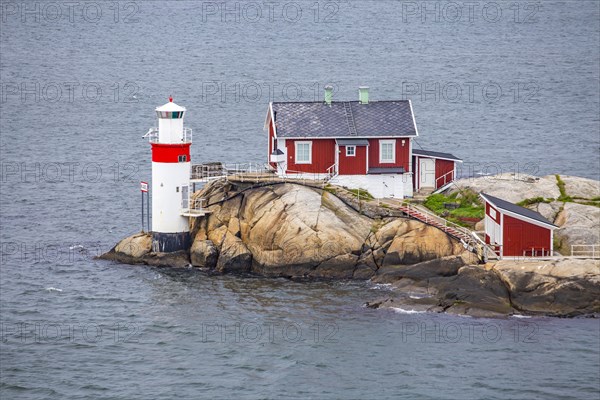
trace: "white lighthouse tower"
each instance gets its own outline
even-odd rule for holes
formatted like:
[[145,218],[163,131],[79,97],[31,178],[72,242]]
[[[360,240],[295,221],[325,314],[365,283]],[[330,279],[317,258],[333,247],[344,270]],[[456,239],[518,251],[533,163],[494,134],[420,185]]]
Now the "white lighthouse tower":
[[183,120],[186,109],[174,103],[171,97],[169,103],[157,108],[158,128],[151,128],[147,135],[152,147],[152,251],[157,252],[170,252],[187,249],[191,245],[189,230],[189,221],[183,214],[184,210],[189,208],[190,156],[190,148],[192,141],[192,130],[184,127]]

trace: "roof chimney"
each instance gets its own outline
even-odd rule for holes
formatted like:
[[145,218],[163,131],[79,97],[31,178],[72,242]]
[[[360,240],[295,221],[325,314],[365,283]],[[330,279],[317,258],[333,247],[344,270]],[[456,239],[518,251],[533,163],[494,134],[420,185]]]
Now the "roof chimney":
[[324,99],[326,104],[331,105],[333,96],[333,88],[331,85],[327,85],[326,87],[325,85],[325,99]]
[[360,86],[359,89],[359,100],[360,104],[368,104],[369,100],[369,87],[367,86]]

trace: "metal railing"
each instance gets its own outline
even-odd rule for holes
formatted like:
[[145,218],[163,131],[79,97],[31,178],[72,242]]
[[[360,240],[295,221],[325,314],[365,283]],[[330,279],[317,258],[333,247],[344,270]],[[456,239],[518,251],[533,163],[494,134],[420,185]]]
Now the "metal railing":
[[296,182],[300,182],[303,184],[315,184],[325,186],[329,180],[333,177],[328,173],[315,173],[299,171],[291,170],[286,170],[286,173],[283,175],[275,175],[275,179],[293,183]]
[[[158,128],[154,127],[149,129],[149,131],[142,138],[147,138],[150,143],[159,143],[159,132]],[[184,127],[182,133],[182,137],[180,143],[186,143],[184,144],[192,143],[193,137],[193,132],[191,128]]]
[[188,128],[184,127],[183,130],[183,138],[182,142],[185,143],[192,143],[193,137],[193,132],[191,128]]
[[313,173],[291,170],[286,170],[285,175],[278,175],[270,164],[252,163],[247,163],[225,164],[217,162],[216,163],[196,164],[191,166],[191,179],[194,180],[206,181],[223,178],[229,180],[234,180],[242,182],[298,182],[324,185],[336,175],[335,164],[327,169],[326,173]]
[[571,245],[571,256],[586,257],[596,258],[600,258],[600,244],[593,244],[591,245]]
[[265,174],[270,173],[273,171],[269,164],[249,163],[244,163],[226,164],[218,162],[212,162],[214,163],[197,164],[191,165],[191,179],[196,180],[209,180],[215,178],[220,178],[242,174]]
[[327,167],[326,174],[326,181],[329,181],[338,175],[337,170],[337,163],[336,165],[335,163],[328,168]]
[[[454,179],[454,170],[452,170],[441,176],[436,179],[435,190],[437,190],[444,186],[448,183],[452,182]],[[453,175],[450,177],[449,179],[449,175]],[[442,181],[441,185],[440,181]]]
[[205,209],[206,199],[202,198],[193,198],[191,192],[190,195],[187,199],[182,199],[181,206],[181,214],[199,214],[203,215],[208,211]]
[[[403,201],[402,206],[403,210],[410,216],[430,225],[434,226],[448,234],[458,238],[468,250],[473,251],[477,253],[481,252],[481,258],[485,261],[491,258],[497,258],[500,256],[474,232],[457,224],[447,220],[422,208]],[[417,214],[424,216],[420,218]]]
[[541,247],[542,248],[538,248],[532,247],[532,248],[524,250],[523,251],[523,257],[548,257],[552,256],[550,249]]
[[411,216],[414,212],[424,216],[423,221],[428,224],[433,223],[441,224],[444,228],[443,230],[453,229],[453,230],[457,231],[466,236],[471,236],[471,232],[465,228],[459,225],[449,221],[435,214],[420,207],[417,207],[413,204],[407,202],[403,202],[402,205],[408,212]]
[[212,178],[218,178],[222,177],[226,175],[225,168],[223,164],[219,162],[215,162],[213,163],[199,164],[195,164],[191,165],[191,176],[190,174],[192,180],[208,180]]

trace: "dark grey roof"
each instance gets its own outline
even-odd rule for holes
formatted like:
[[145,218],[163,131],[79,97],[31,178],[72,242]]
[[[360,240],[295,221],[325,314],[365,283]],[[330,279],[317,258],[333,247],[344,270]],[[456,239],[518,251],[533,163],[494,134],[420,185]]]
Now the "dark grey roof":
[[369,168],[368,173],[369,174],[392,174],[405,173],[405,171],[403,167],[397,167],[383,168],[379,167],[381,168]]
[[496,207],[505,210],[537,221],[551,226],[556,227],[555,225],[550,222],[540,214],[536,212],[501,199],[484,193],[482,191],[481,196]]
[[368,146],[369,144],[368,140],[364,139],[336,139],[336,143],[340,146]]
[[[273,102],[272,106],[275,116],[277,136],[284,138],[308,137],[312,138],[363,137],[401,137],[416,136],[417,132],[409,100],[400,100],[398,101],[376,101],[361,105],[358,101],[344,102],[332,102],[330,106],[322,102]],[[348,120],[354,125],[349,127]]]
[[436,152],[432,151],[425,150],[413,149],[413,154],[416,155],[426,156],[434,158],[440,158],[459,161],[463,160],[449,153]]
[[278,149],[276,149],[270,154],[273,155],[280,155],[284,154],[282,150]]

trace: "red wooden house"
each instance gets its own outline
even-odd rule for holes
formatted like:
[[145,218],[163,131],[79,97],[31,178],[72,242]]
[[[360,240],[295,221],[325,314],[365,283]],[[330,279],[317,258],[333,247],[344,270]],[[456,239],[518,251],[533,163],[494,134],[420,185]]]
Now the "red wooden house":
[[332,87],[325,87],[325,102],[270,102],[264,127],[268,132],[268,155],[270,164],[280,176],[328,179],[332,183],[351,188],[364,188],[377,198],[392,197],[399,198],[412,197],[413,191],[428,188],[435,190],[456,179],[455,163],[462,161],[452,154],[413,150],[413,141],[418,135],[411,102],[407,100],[369,102],[367,87],[359,87],[359,101],[332,102]]
[[485,242],[495,248],[499,257],[516,256],[551,256],[553,252],[553,230],[557,228],[539,213],[481,192],[480,197],[485,201]]

